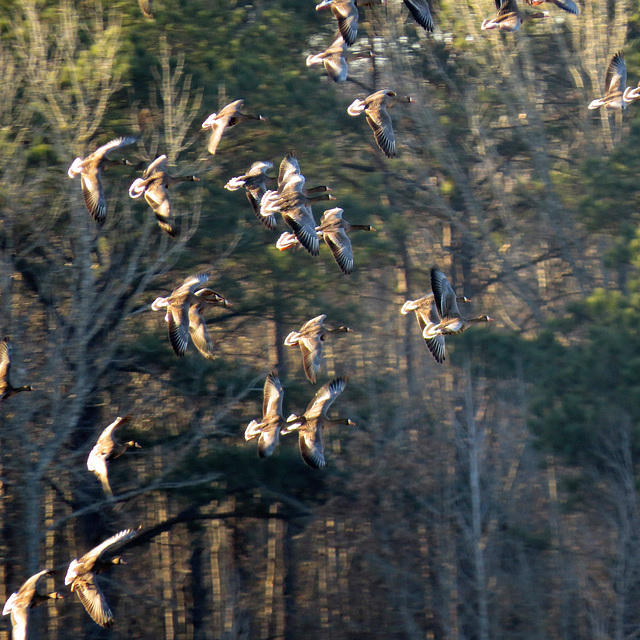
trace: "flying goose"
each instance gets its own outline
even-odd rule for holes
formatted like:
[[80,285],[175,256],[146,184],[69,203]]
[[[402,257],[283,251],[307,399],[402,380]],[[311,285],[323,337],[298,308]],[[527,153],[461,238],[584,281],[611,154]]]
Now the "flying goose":
[[323,343],[327,336],[332,333],[349,332],[355,331],[348,327],[344,326],[334,329],[325,326],[324,321],[327,314],[322,314],[306,322],[299,331],[293,331],[288,334],[284,341],[284,346],[293,346],[298,345],[301,349],[303,361],[303,367],[307,378],[310,382],[315,383],[322,360]]
[[276,228],[276,217],[274,213],[270,213],[262,214],[260,205],[263,197],[267,191],[266,182],[270,179],[267,175],[267,171],[273,167],[273,163],[266,161],[257,161],[252,164],[250,168],[244,175],[231,178],[224,186],[225,189],[232,191],[245,187],[247,197],[257,218],[269,229],[272,230]]
[[123,417],[119,417],[103,430],[96,444],[92,449],[87,460],[87,468],[95,474],[101,482],[106,495],[112,498],[113,494],[108,480],[107,463],[121,456],[130,448],[141,448],[137,442],[130,441],[119,444],[115,441],[113,434],[114,430],[123,424],[130,421],[131,417],[128,415]]
[[144,195],[145,199],[154,211],[159,227],[172,237],[177,237],[179,233],[179,228],[173,215],[167,190],[172,186],[181,182],[200,181],[195,175],[173,176],[166,171],[165,167],[167,156],[163,154],[154,160],[147,168],[143,174],[142,178],[138,178],[130,185],[129,194],[131,198],[138,198]]
[[245,441],[258,437],[258,453],[261,458],[270,457],[274,452],[279,440],[281,430],[285,423],[282,406],[284,391],[276,370],[271,372],[266,378],[263,393],[263,417],[261,421],[253,420],[247,425],[245,432]]
[[104,596],[95,580],[96,575],[105,571],[113,565],[127,563],[120,557],[112,557],[113,553],[125,543],[135,536],[136,532],[130,529],[126,529],[112,536],[85,554],[79,559],[72,560],[68,568],[65,579],[65,585],[71,585],[71,591],[77,593],[88,614],[99,625],[106,628],[113,626],[114,617]]
[[518,30],[523,23],[531,19],[540,19],[548,16],[548,12],[522,12],[517,5],[517,0],[495,0],[497,11],[497,15],[493,18],[484,20],[481,26],[481,30],[490,30],[498,28],[506,32],[514,32]]
[[330,188],[325,185],[318,186],[311,189],[305,189],[305,178],[301,171],[296,157],[291,152],[282,160],[279,170],[277,191],[267,191],[264,195],[261,202],[261,214],[265,216],[280,212],[285,222],[291,229],[304,248],[313,256],[317,256],[319,252],[319,241],[316,231],[316,225],[311,206],[312,202],[320,200],[331,200],[335,199],[329,192]]
[[[369,225],[353,225],[342,218],[343,208],[334,208],[324,212],[319,225],[315,228],[318,239],[324,239],[329,247],[336,262],[344,274],[349,274],[353,271],[354,262],[351,242],[347,234],[352,230],[359,230],[376,231]],[[294,233],[282,232],[276,243],[276,247],[281,251],[301,245]]]
[[[416,318],[428,349],[438,363],[442,363],[445,359],[445,342],[444,335],[438,334],[428,338],[424,337],[426,332],[428,335],[431,328],[439,324],[441,320],[435,302],[433,293],[430,293],[416,300],[408,300],[402,305],[401,312],[404,316],[412,311],[415,312]],[[464,296],[457,296],[456,302],[468,302],[469,300]]]
[[132,165],[129,161],[123,158],[116,160],[108,157],[111,152],[136,142],[137,138],[133,137],[120,137],[109,142],[102,146],[85,158],[76,158],[68,170],[68,176],[73,179],[76,175],[80,174],[83,194],[86,207],[93,218],[100,223],[104,222],[107,210],[101,175],[106,167],[116,165]]
[[348,76],[347,45],[343,37],[339,33],[331,45],[323,52],[313,55],[306,56],[306,66],[311,66],[315,64],[323,64],[327,74],[334,82],[345,82]]
[[344,377],[339,377],[323,385],[318,391],[302,416],[291,415],[287,420],[287,424],[281,431],[283,436],[294,430],[298,430],[300,452],[305,463],[313,468],[320,469],[326,466],[323,448],[322,435],[323,428],[341,424],[355,426],[354,422],[347,418],[328,418],[326,412],[337,397],[345,388],[348,378]]
[[29,385],[18,387],[12,387],[10,380],[10,375],[12,348],[9,337],[5,337],[0,344],[0,402],[5,400],[18,393],[25,391],[32,391],[32,387]]
[[229,306],[228,301],[211,289],[202,287],[209,279],[209,273],[201,273],[186,278],[182,285],[172,292],[170,296],[156,298],[151,306],[153,310],[167,309],[165,319],[168,324],[170,341],[176,355],[181,357],[185,354],[190,336],[197,349],[206,357],[210,359],[215,357],[214,346],[201,313],[206,306]]
[[233,102],[227,105],[218,113],[213,113],[208,116],[202,124],[203,129],[211,128],[211,134],[208,146],[208,150],[210,154],[215,154],[221,138],[226,128],[232,126],[249,119],[264,121],[264,117],[260,115],[242,113],[240,110],[244,107],[244,101],[240,99]]
[[354,230],[376,231],[369,225],[363,225],[351,224],[342,217],[344,210],[338,207],[325,211],[316,230],[319,236],[321,233],[324,240],[329,247],[336,262],[344,274],[349,274],[353,271],[354,262],[351,242],[347,234]]
[[472,318],[465,318],[461,315],[457,302],[459,298],[443,272],[435,266],[431,268],[431,283],[434,302],[432,313],[428,315],[429,320],[423,329],[423,336],[429,348],[438,362],[444,361],[444,337],[461,333],[475,323],[493,321],[487,314]]
[[37,591],[37,584],[42,576],[54,573],[53,570],[45,569],[31,576],[21,587],[18,591],[13,593],[4,604],[2,615],[6,615],[11,614],[12,630],[12,640],[26,640],[27,636],[27,632],[28,610],[36,607],[50,599],[61,599],[64,597],[55,591],[47,594],[42,594]]
[[414,102],[410,96],[398,97],[394,91],[384,89],[374,93],[363,99],[356,99],[347,109],[349,115],[356,116],[364,112],[368,123],[373,131],[374,137],[379,148],[390,158],[395,157],[396,153],[395,136],[392,121],[386,110],[398,102],[409,103]]
[[594,100],[588,105],[588,109],[595,109],[603,106],[609,110],[625,109],[628,102],[633,101],[636,97],[634,89],[626,87],[627,73],[626,64],[622,52],[618,51],[613,56],[607,68],[605,78],[605,93],[603,97]]

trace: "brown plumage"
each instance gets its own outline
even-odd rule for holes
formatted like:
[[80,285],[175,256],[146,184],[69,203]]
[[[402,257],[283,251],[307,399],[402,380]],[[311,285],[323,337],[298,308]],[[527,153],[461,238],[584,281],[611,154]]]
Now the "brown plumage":
[[348,76],[347,45],[343,37],[339,33],[330,46],[322,52],[314,55],[309,55],[306,59],[306,65],[309,66],[322,63],[329,78],[336,82],[345,82]]
[[154,211],[159,227],[172,237],[177,237],[179,233],[179,227],[173,213],[167,190],[172,186],[181,182],[194,181],[200,180],[194,175],[173,176],[165,170],[166,155],[161,155],[148,166],[142,177],[135,180],[129,188],[129,195],[133,198],[138,198],[144,195],[145,199]]
[[95,220],[101,223],[105,220],[107,210],[101,175],[106,167],[120,164],[131,165],[127,159],[111,159],[107,156],[115,150],[134,143],[137,139],[133,137],[122,137],[110,141],[85,158],[76,158],[68,170],[68,177],[73,178],[80,173],[81,183],[86,208]]
[[253,163],[250,169],[244,175],[235,177],[231,179],[226,183],[224,188],[231,191],[234,191],[243,187],[246,189],[246,194],[249,201],[256,216],[268,229],[273,230],[276,226],[276,216],[272,213],[262,214],[260,205],[263,197],[267,191],[266,185],[267,181],[271,179],[267,175],[267,171],[273,167],[273,163],[266,161],[258,161]]
[[632,88],[626,87],[627,75],[627,69],[625,60],[622,52],[619,51],[614,54],[607,67],[605,78],[605,93],[603,97],[592,101],[587,108],[591,110],[603,106],[608,109],[612,110],[625,109],[628,103],[636,99],[635,92]]
[[177,356],[181,357],[185,354],[190,336],[197,349],[206,357],[210,359],[215,357],[214,346],[201,313],[206,306],[229,306],[228,301],[211,289],[202,287],[209,279],[209,273],[201,273],[188,277],[169,297],[158,297],[152,304],[152,310],[167,309],[165,317],[169,328],[169,336],[172,347]]
[[323,239],[329,247],[336,262],[344,274],[351,274],[354,265],[353,252],[351,242],[347,234],[354,230],[376,231],[369,225],[363,225],[351,224],[342,217],[343,209],[339,208],[334,208],[324,212],[319,225],[316,229],[317,233],[322,234]]
[[344,377],[339,377],[323,385],[318,391],[302,416],[291,415],[288,419],[286,425],[280,432],[284,435],[294,430],[298,430],[300,452],[305,463],[313,468],[320,469],[326,465],[323,446],[322,435],[323,428],[341,424],[355,426],[354,422],[347,418],[328,418],[326,412],[337,397],[345,388],[348,378]]
[[[441,320],[438,312],[433,293],[429,293],[421,298],[414,300],[408,300],[402,305],[401,312],[404,316],[412,311],[414,312],[422,334],[428,349],[438,363],[444,362],[445,358],[445,339],[443,334],[439,333],[431,337],[425,337],[425,334],[429,335],[432,328],[440,324]],[[457,302],[468,302],[469,300],[464,296],[457,296]]]
[[225,106],[219,113],[211,113],[202,124],[202,129],[211,128],[211,134],[208,146],[208,150],[210,154],[215,154],[219,143],[222,136],[227,127],[232,127],[239,123],[250,119],[264,121],[264,117],[260,115],[243,113],[240,111],[244,105],[244,100],[237,100]]
[[280,212],[285,222],[291,229],[304,248],[313,256],[317,256],[319,252],[319,239],[316,233],[316,225],[311,206],[313,202],[321,200],[331,200],[336,199],[328,192],[332,189],[325,185],[318,186],[311,189],[305,187],[306,180],[300,169],[298,161],[294,154],[290,153],[282,160],[279,170],[277,191],[267,191],[264,195],[261,202],[261,215],[266,216]]
[[105,494],[110,497],[113,495],[108,479],[107,462],[114,460],[121,456],[130,448],[141,448],[137,442],[131,441],[121,443],[117,443],[113,436],[114,430],[123,424],[130,421],[131,416],[119,417],[103,430],[96,444],[92,449],[87,460],[87,466],[88,470],[93,472],[101,481]]
[[358,30],[359,16],[356,0],[324,0],[316,6],[316,12],[326,8],[330,8],[338,23],[338,29],[347,46],[353,45],[356,39]]
[[393,91],[385,89],[373,93],[364,99],[356,99],[347,109],[349,115],[356,116],[364,112],[368,123],[372,129],[377,146],[390,158],[396,157],[396,150],[395,135],[392,122],[387,109],[397,103],[410,103],[414,101],[410,96],[400,97]]
[[349,332],[355,331],[348,327],[344,326],[334,329],[324,326],[324,320],[327,314],[322,314],[306,322],[299,331],[293,331],[288,334],[284,342],[285,346],[294,346],[298,345],[301,349],[305,374],[310,382],[315,383],[322,360],[323,343],[327,336],[332,333]]
[[457,302],[459,298],[443,272],[436,267],[431,268],[431,282],[434,304],[431,309],[429,320],[423,328],[423,336],[429,348],[438,362],[444,361],[444,337],[461,333],[475,323],[493,321],[487,314],[471,318],[462,317]]
[[50,599],[61,599],[64,597],[56,592],[42,594],[37,591],[37,584],[41,577],[55,573],[51,570],[45,569],[33,575],[23,584],[19,590],[11,595],[6,602],[1,615],[11,614],[12,630],[12,640],[26,640],[27,634],[28,610],[36,607]]
[[517,5],[517,0],[495,0],[497,15],[493,18],[484,20],[481,26],[481,30],[491,30],[497,28],[506,32],[514,32],[518,30],[523,23],[531,19],[539,19],[547,17],[548,14],[544,12],[522,12]]
[[95,581],[95,576],[116,564],[126,564],[121,557],[113,557],[112,554],[135,536],[136,532],[130,529],[126,529],[111,537],[85,554],[79,559],[73,559],[69,565],[65,580],[65,585],[71,585],[71,591],[76,592],[90,617],[99,625],[106,628],[111,627],[114,621],[113,614],[102,592]]
[[261,421],[253,420],[248,424],[245,430],[245,440],[250,440],[258,437],[258,453],[260,458],[271,457],[279,441],[281,430],[286,422],[282,414],[283,397],[284,393],[277,371],[272,371],[265,381],[263,393],[263,416]]
[[10,374],[12,350],[11,344],[9,338],[5,337],[0,344],[0,402],[5,400],[18,393],[25,391],[32,391],[32,387],[29,385],[18,387],[12,387],[10,380]]

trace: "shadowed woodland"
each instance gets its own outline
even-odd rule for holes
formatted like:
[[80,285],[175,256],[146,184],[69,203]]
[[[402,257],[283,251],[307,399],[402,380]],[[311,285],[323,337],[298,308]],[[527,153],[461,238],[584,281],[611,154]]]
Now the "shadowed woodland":
[[[640,195],[640,106],[631,104],[626,111],[586,110],[591,99],[602,95],[607,64],[617,50],[624,51],[632,87],[640,78],[638,4],[581,0],[578,17],[547,3],[548,16],[511,33],[481,31],[482,20],[496,13],[492,0],[433,2],[434,34],[419,28],[401,0],[361,9],[358,37],[349,52],[349,80],[337,84],[305,59],[329,46],[337,30],[334,17],[298,0],[155,0],[150,20],[133,0],[0,0],[0,337],[11,336],[13,384],[34,387],[0,403],[0,603],[41,568],[58,570],[42,582],[65,597],[30,611],[29,638],[272,639],[633,639],[640,631],[640,559],[637,479],[640,436]],[[353,233],[354,273],[343,275],[323,242],[318,256],[274,246],[284,224],[270,232],[257,219],[243,191],[228,192],[223,185],[261,159],[278,163],[294,151],[309,186],[328,184],[350,223],[374,226],[376,233]],[[276,367],[284,388],[284,414],[301,413],[320,385],[339,375],[350,379],[329,415],[348,416],[356,424],[324,430],[326,469],[311,469],[301,460],[296,434],[284,437],[272,457],[261,460],[243,434],[248,422],[261,417],[263,380]],[[205,312],[218,357],[207,360],[190,345],[183,359],[173,354],[164,318],[150,304],[208,265],[211,287],[231,303]],[[473,314],[488,313],[496,321],[447,339],[446,361],[439,365],[427,350],[414,316],[399,313],[404,302],[431,292],[430,267],[439,265]],[[141,528],[123,554],[127,563],[98,578],[116,618],[113,630],[97,627],[62,581],[68,563],[120,530]],[[109,213],[100,225],[87,214],[79,182],[66,176],[72,162],[118,136],[135,136],[136,143],[117,151],[133,165],[111,167],[102,175]],[[162,153],[171,173],[200,179],[170,190],[180,236],[163,234],[146,202],[128,197],[129,185]],[[384,87],[414,100],[391,109],[398,157],[389,159],[378,149],[366,120],[347,115],[350,103]],[[283,346],[286,335],[321,313],[330,325],[355,329],[327,339],[317,385],[306,380],[298,348]],[[85,463],[105,426],[127,414],[117,438],[141,444],[110,465],[111,500]],[[208,154],[204,118],[236,99],[266,118],[226,130],[214,155]],[[11,638],[9,617],[1,619],[0,640]],[[316,219],[334,203],[314,204]]]

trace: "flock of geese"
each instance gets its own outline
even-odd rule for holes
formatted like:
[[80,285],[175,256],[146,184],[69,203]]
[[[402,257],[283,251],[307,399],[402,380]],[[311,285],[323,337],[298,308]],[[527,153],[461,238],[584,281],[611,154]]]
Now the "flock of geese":
[[[277,179],[267,175],[274,163],[255,161],[245,174],[230,179],[224,187],[231,192],[244,188],[254,214],[267,229],[276,230],[278,213],[290,230],[281,234],[275,246],[281,250],[302,246],[311,256],[317,256],[323,239],[343,274],[350,274],[355,266],[349,233],[353,230],[375,231],[371,226],[348,223],[339,207],[326,210],[317,226],[311,207],[314,202],[335,200],[326,184],[308,189],[297,158],[290,152],[280,163]],[[264,382],[262,420],[251,420],[244,433],[246,441],[257,439],[260,458],[272,456],[282,436],[297,430],[302,460],[311,467],[320,469],[326,466],[322,438],[324,427],[356,424],[348,418],[329,418],[326,412],[346,387],[348,377],[338,377],[321,386],[303,413],[284,418],[283,405],[284,389],[276,371],[271,371]],[[185,355],[190,341],[205,358],[215,358],[215,346],[202,315],[206,308],[231,304],[221,295],[206,286],[211,273],[205,272],[190,276],[167,297],[157,297],[151,305],[152,310],[164,309],[171,345],[177,357]],[[445,337],[461,333],[475,323],[492,321],[489,316],[465,317],[458,306],[470,302],[465,296],[458,296],[444,273],[436,265],[430,270],[431,292],[415,300],[407,300],[400,310],[403,315],[414,311],[426,347],[439,364],[445,361]],[[115,619],[94,577],[114,565],[125,561],[115,553],[131,543],[137,532],[126,528],[70,563],[64,581],[77,594],[89,615],[99,626],[110,627]],[[327,50],[307,57],[306,65],[323,64],[329,78],[343,83],[348,75],[347,52],[358,36],[358,7],[379,4],[385,0],[322,0],[316,10],[330,9],[337,21],[338,32]],[[125,158],[111,159],[109,154],[136,143],[136,137],[121,137],[104,144],[85,158],[76,158],[67,172],[71,179],[79,175],[86,209],[99,224],[106,221],[107,207],[101,174],[109,165],[132,165]],[[166,168],[167,157],[161,154],[131,185],[128,192],[133,199],[143,197],[153,210],[160,228],[174,239],[180,234],[179,219],[173,213],[168,190],[177,183],[198,181],[196,175],[172,176]],[[347,111],[352,117],[364,113],[380,150],[390,159],[396,155],[395,135],[388,109],[395,104],[414,102],[409,96],[401,97],[387,88],[352,102]],[[331,334],[353,332],[351,328],[343,326],[333,329],[325,325],[325,313],[309,320],[286,337],[284,345],[301,348],[303,371],[310,382],[315,384],[322,362],[323,343]],[[11,614],[13,640],[26,640],[27,610],[51,599],[63,598],[58,592],[43,594],[37,590],[38,581],[54,572],[46,568],[30,577],[5,603],[2,614]],[[129,449],[141,447],[134,441],[118,443],[113,432],[132,418],[120,417],[104,429],[88,457],[87,468],[97,476],[107,497],[113,496],[108,477],[108,464]],[[622,109],[640,98],[640,87],[626,87],[626,65],[621,51],[612,57],[606,72],[604,96],[591,102],[588,108]],[[207,151],[215,155],[225,130],[247,120],[265,121],[263,116],[243,112],[244,102],[238,99],[205,119],[201,128],[211,130]],[[497,16],[483,21],[482,30],[517,31],[524,20],[546,17],[546,12],[523,13],[514,0],[496,0]],[[23,391],[32,391],[32,386],[13,387],[10,381],[12,346],[7,336],[0,343],[0,403]],[[435,28],[428,0],[403,0],[414,20],[428,32]],[[532,7],[547,1],[576,16],[581,12],[574,0],[525,0]],[[141,11],[151,19],[151,0],[139,0]],[[276,189],[268,189],[269,181],[276,181]]]

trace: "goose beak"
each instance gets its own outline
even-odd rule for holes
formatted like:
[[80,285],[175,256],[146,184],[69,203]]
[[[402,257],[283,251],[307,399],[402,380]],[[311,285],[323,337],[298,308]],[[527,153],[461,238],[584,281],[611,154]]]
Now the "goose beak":
[[356,423],[350,419],[348,419],[347,422],[348,425],[351,426],[356,426]]

